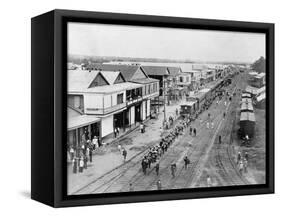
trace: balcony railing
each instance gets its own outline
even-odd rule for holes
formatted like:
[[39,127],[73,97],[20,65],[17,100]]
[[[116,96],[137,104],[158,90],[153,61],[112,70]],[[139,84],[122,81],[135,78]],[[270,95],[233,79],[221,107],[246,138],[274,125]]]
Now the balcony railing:
[[126,103],[125,102],[120,104],[119,104],[105,108],[86,108],[86,112],[89,114],[104,115],[111,113],[115,111],[117,111],[126,107]]

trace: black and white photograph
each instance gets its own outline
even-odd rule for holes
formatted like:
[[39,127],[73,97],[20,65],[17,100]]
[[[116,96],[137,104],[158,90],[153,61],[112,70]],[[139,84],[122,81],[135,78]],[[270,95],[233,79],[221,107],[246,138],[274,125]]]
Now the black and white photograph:
[[266,72],[266,37],[264,33],[161,27],[93,23],[67,22],[67,108],[63,108],[67,114],[67,153],[65,153],[67,162],[67,195],[80,195],[148,191],[159,191],[175,189],[211,188],[215,187],[257,185],[266,183]]

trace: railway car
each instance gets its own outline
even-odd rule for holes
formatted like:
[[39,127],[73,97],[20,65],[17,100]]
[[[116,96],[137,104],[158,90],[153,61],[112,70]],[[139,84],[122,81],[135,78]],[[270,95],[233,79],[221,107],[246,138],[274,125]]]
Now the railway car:
[[248,98],[242,98],[241,103],[252,103],[250,104],[254,103],[252,101],[252,99]]
[[249,138],[253,138],[255,129],[255,124],[256,122],[254,113],[250,112],[241,112],[240,119],[240,126],[239,133],[241,137],[241,138],[245,138],[247,134]]
[[242,98],[246,98],[251,99],[251,97],[252,99],[251,94],[247,93],[242,93]]
[[180,114],[183,118],[187,117],[191,117],[191,116],[195,115],[195,114],[197,110],[197,100],[190,100],[192,101],[187,101],[187,102],[180,105]]
[[253,113],[254,112],[252,103],[245,103],[245,102],[241,104],[241,109],[240,107],[241,112],[252,112]]

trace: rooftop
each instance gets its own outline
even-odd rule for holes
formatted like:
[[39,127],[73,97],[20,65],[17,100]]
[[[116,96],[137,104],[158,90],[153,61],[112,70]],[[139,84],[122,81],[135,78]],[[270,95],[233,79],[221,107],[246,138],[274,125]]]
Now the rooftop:
[[[68,73],[68,92],[83,93],[111,93],[120,91],[124,90],[137,88],[143,86],[135,83],[127,82],[111,85],[106,85],[94,87],[89,88],[90,83],[93,81],[96,76],[100,73],[104,76],[105,72],[101,73],[100,71],[76,70],[69,70]],[[108,73],[106,74],[110,74],[112,75],[107,75],[110,80],[113,80],[115,76],[118,76],[119,72],[111,72],[107,71]]]
[[124,78],[126,81],[130,81],[134,74],[134,73],[141,67],[136,65],[120,64],[92,64],[87,67],[87,69],[89,69],[103,71],[117,71],[121,72],[124,77]]
[[159,82],[159,80],[157,79],[149,78],[146,78],[142,79],[136,79],[132,81],[133,83],[146,84],[150,83]]
[[75,116],[74,114],[76,111],[69,107],[67,109],[68,116],[68,120],[67,125],[68,130],[71,130],[79,128],[96,122],[100,121],[100,118],[96,117],[92,115],[82,115],[78,113],[77,112]]
[[240,121],[247,121],[247,120],[255,122],[255,117],[254,113],[250,112],[241,112]]
[[170,75],[170,74],[167,67],[161,66],[142,66],[143,69],[147,75],[154,75],[163,76],[167,75],[166,76]]

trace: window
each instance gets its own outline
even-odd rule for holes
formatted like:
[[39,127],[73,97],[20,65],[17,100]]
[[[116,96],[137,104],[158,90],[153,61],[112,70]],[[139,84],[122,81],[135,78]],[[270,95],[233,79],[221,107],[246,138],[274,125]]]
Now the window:
[[78,109],[82,111],[84,110],[84,106],[83,97],[82,95],[68,95],[68,105],[73,108]]
[[122,104],[124,102],[123,98],[124,94],[122,92],[121,94],[117,94],[117,104]]

